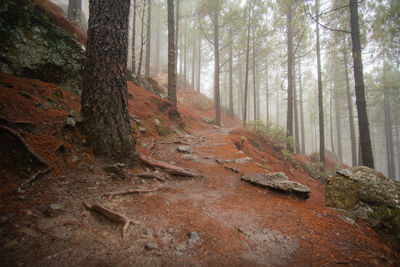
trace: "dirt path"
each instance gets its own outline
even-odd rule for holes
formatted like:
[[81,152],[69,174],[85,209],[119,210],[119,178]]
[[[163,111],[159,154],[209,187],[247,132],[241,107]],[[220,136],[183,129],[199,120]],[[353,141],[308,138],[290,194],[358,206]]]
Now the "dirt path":
[[[21,196],[28,200],[21,200],[23,207],[19,213],[4,218],[1,228],[0,261],[6,265],[62,266],[91,265],[109,266],[150,265],[217,265],[228,266],[237,265],[250,266],[325,265],[343,264],[358,265],[396,265],[395,254],[373,232],[362,224],[349,222],[334,210],[324,207],[323,186],[316,181],[305,177],[299,178],[313,189],[312,197],[305,201],[295,197],[256,187],[239,180],[242,173],[266,171],[252,162],[234,163],[229,161],[248,157],[243,152],[237,149],[228,134],[230,129],[212,129],[162,138],[156,142],[154,148],[147,152],[151,157],[201,173],[203,177],[190,179],[174,177],[164,183],[165,189],[147,194],[118,196],[112,199],[100,198],[102,193],[138,186],[142,188],[154,188],[162,185],[159,181],[135,178],[137,171],[133,170],[128,171],[129,178],[123,181],[111,181],[102,170],[102,164],[81,162],[77,169],[67,173],[63,180],[51,181]],[[83,208],[82,203],[84,199],[95,200],[114,211],[141,222],[143,225],[130,225],[125,236],[121,235],[122,225],[110,221]],[[176,151],[179,145],[189,145],[193,151],[189,156]],[[60,210],[48,210],[49,203],[58,203]],[[224,166],[236,167],[241,173],[236,173]]]

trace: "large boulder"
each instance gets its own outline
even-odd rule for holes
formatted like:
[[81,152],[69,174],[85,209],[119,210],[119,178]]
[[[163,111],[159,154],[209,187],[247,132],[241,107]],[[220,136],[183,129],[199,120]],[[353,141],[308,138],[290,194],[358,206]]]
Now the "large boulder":
[[27,4],[23,1],[14,2],[5,0],[0,2],[0,34],[1,38],[0,47],[0,72],[15,75],[38,79],[59,85],[63,88],[76,93],[80,92],[82,85],[82,69],[84,57],[84,52],[83,48],[71,34],[56,26],[52,22],[43,9],[38,5]]
[[361,166],[337,171],[335,175],[327,178],[326,183],[326,204],[331,207],[350,211],[357,216],[367,220],[376,229],[387,234],[400,244],[400,184],[394,180],[386,178],[383,174],[364,166]]
[[311,189],[307,186],[300,183],[294,181],[290,181],[288,177],[282,172],[278,172],[274,173],[267,173],[269,174],[261,173],[254,173],[244,174],[241,179],[245,181],[259,186],[266,187],[282,192],[288,193],[292,193],[306,199],[309,198],[309,194],[311,193]]

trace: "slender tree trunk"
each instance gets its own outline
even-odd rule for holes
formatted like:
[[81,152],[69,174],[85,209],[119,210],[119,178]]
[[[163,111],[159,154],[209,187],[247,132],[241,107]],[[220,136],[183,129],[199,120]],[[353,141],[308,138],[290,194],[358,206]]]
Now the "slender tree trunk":
[[301,135],[301,154],[304,155],[305,155],[305,138],[304,119],[303,101],[302,82],[302,78],[301,67],[301,63],[300,61],[298,65],[299,67],[299,88],[300,106],[300,117]]
[[330,113],[329,111],[330,119],[330,128],[331,146],[331,150],[334,154],[335,152],[334,143],[333,126],[333,89],[331,84],[330,99]]
[[269,105],[269,68],[268,61],[267,59],[266,72],[266,120],[267,126],[270,122]]
[[[138,154],[135,149],[136,140],[132,137],[127,107],[126,62],[127,58],[129,1],[115,1],[90,1],[90,15],[84,77],[81,104],[83,119],[83,125],[89,142],[95,153],[120,161],[132,164],[137,163]],[[102,52],[107,49],[107,53]]]
[[386,144],[386,148],[388,173],[388,177],[393,178],[395,177],[394,152],[394,148],[392,128],[391,108],[390,97],[388,90],[388,86],[386,84],[386,68],[387,68],[385,59],[385,55],[383,55],[383,77],[384,85],[383,83],[384,99],[385,122]]
[[358,116],[359,131],[360,137],[362,157],[362,164],[368,167],[374,168],[374,162],[369,128],[369,124],[367,112],[363,75],[362,56],[361,52],[360,37],[358,18],[358,0],[350,0],[350,15],[351,33],[354,67],[355,90],[356,92],[356,101]]
[[133,0],[133,18],[132,35],[132,73],[137,73],[135,72],[136,66],[136,53],[135,48],[136,26],[136,22],[137,4],[137,0]]
[[82,8],[82,0],[69,0],[68,3],[68,8],[67,15],[71,22],[80,27],[82,26],[81,18]]
[[276,125],[279,126],[279,88],[277,85],[276,90],[276,118],[277,120]]
[[294,116],[295,134],[295,151],[298,155],[300,152],[299,129],[298,116],[297,99],[296,80],[296,65],[294,60],[293,73],[293,96]]
[[175,30],[176,28],[175,35],[175,52],[176,50],[175,57],[175,65],[177,68],[178,64],[178,55],[180,51],[179,50],[179,42],[178,44],[179,38],[179,32],[180,14],[180,0],[177,0],[176,11],[176,25]]
[[255,128],[257,126],[256,121],[258,120],[257,115],[257,93],[256,78],[257,80],[256,71],[257,73],[255,57],[256,52],[255,43],[255,37],[254,28],[253,30],[253,34],[252,39],[253,37],[252,44],[252,48],[253,56],[252,54],[253,64],[253,95],[254,93],[253,100],[253,105],[254,119],[255,125],[254,123]]
[[239,75],[239,88],[238,86],[239,93],[238,91],[239,95],[238,104],[239,104],[238,113],[239,117],[244,121],[244,116],[243,118],[244,111],[244,107],[243,109],[244,103],[243,86],[243,79],[242,66],[239,61],[238,63]]
[[399,125],[397,125],[395,126],[396,132],[396,136],[397,152],[397,169],[398,171],[397,176],[397,180],[400,181],[400,149],[399,132]]
[[147,30],[146,45],[146,49],[145,68],[145,76],[150,76],[150,64],[151,46],[151,0],[147,0],[148,2],[147,21]]
[[183,87],[184,91],[186,89],[187,81],[187,22],[185,17],[184,22],[184,56],[183,60],[184,68]]
[[144,0],[143,1],[142,11],[141,24],[142,22],[141,29],[141,43],[140,54],[138,66],[137,75],[137,76],[140,81],[141,70],[143,54],[143,48],[145,43],[144,34],[144,24],[145,10],[146,10],[145,6],[146,1]]
[[339,101],[340,97],[339,96],[338,89],[335,85],[334,92],[335,109],[336,127],[337,142],[338,150],[338,156],[341,163],[343,161],[342,144],[341,126],[341,122],[340,111],[341,110]]
[[292,21],[292,4],[290,0],[288,4],[287,19],[287,49],[288,47],[287,56],[287,74],[288,86],[287,90],[288,94],[287,107],[287,135],[288,139],[287,146],[288,150],[293,152],[293,147],[292,143],[293,135],[293,82],[293,44]]
[[174,42],[175,37],[174,9],[174,0],[168,0],[167,4],[168,16],[168,99],[173,105],[176,109],[177,100],[176,91],[176,59],[175,55],[176,49]]
[[349,119],[350,135],[351,143],[352,163],[352,167],[357,165],[357,149],[355,131],[354,121],[353,108],[352,95],[351,97],[350,87],[349,76],[348,63],[347,50],[346,45],[344,40],[343,51],[344,62],[345,72],[346,89],[347,97],[348,109]]
[[127,61],[127,70],[130,72],[132,72],[132,56],[133,48],[132,50],[133,32],[133,21],[134,9],[134,5],[133,1],[130,1],[129,16],[128,36],[128,42]]
[[320,143],[320,153],[321,171],[325,171],[325,140],[324,127],[323,104],[323,98],[321,70],[320,47],[319,24],[319,0],[317,0],[316,3],[316,29],[317,63],[318,85],[318,97],[319,117],[319,121]]
[[252,7],[251,2],[250,0],[249,7],[248,23],[247,36],[246,56],[246,61],[245,78],[244,97],[243,119],[243,126],[246,126],[247,117],[248,99],[248,85],[249,65],[249,57],[250,43],[250,39],[251,19],[251,15]]
[[157,16],[157,27],[156,44],[156,51],[155,66],[155,76],[157,77],[159,73],[160,69],[160,26],[160,16]]
[[192,62],[191,79],[191,84],[193,89],[195,89],[195,75],[196,57],[196,33],[194,30],[193,35],[193,42],[192,44],[193,48],[192,53]]
[[232,42],[229,47],[229,114],[230,118],[234,119],[234,115],[233,96],[233,51]]
[[214,26],[214,54],[215,58],[214,71],[214,98],[216,114],[215,115],[215,124],[219,126],[221,126],[220,104],[220,99],[219,78],[219,20],[219,15],[217,10],[215,10],[214,13],[214,22],[213,20]]
[[199,26],[198,43],[198,62],[197,60],[198,65],[197,70],[197,90],[200,94],[201,90],[200,91],[201,83],[201,42],[202,38],[201,37],[200,26]]

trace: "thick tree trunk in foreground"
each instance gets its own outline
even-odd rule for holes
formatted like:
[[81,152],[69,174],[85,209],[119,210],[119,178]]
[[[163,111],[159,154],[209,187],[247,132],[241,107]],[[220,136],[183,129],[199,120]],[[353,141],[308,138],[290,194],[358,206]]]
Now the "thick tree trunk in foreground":
[[352,159],[352,166],[356,166],[357,164],[357,149],[355,131],[354,123],[353,106],[352,98],[350,90],[349,74],[348,65],[347,51],[346,46],[344,41],[343,50],[344,63],[345,71],[346,91],[347,95],[348,109],[349,118],[350,134],[351,143]]
[[176,50],[174,42],[175,37],[174,10],[174,0],[168,0],[168,99],[174,106],[176,108],[177,99],[176,94],[176,58],[175,56]]
[[350,0],[350,15],[351,33],[354,67],[355,90],[356,92],[356,101],[358,116],[359,132],[360,136],[362,161],[363,165],[368,166],[366,167],[374,168],[374,160],[373,156],[372,149],[367,111],[364,86],[363,73],[362,58],[360,40],[360,36],[358,18],[358,0]]
[[138,155],[135,149],[135,140],[132,136],[130,130],[129,115],[127,109],[126,60],[127,60],[128,30],[129,1],[115,0],[111,1],[90,1],[90,15],[87,47],[81,106],[82,114],[84,119],[83,126],[89,142],[92,146],[95,153],[114,159],[131,163],[136,163]]
[[146,46],[145,71],[145,76],[150,76],[150,63],[151,45],[151,0],[147,0],[148,2],[147,21],[147,29]]
[[288,86],[287,90],[288,94],[287,103],[287,126],[286,124],[288,143],[287,141],[287,146],[288,150],[293,152],[293,146],[292,142],[293,138],[293,84],[292,86],[293,80],[293,44],[292,21],[292,16],[291,3],[288,3],[287,20],[287,49],[288,47],[287,54],[287,75]]
[[319,118],[319,124],[320,146],[320,154],[321,170],[324,171],[325,169],[325,140],[324,125],[323,102],[322,79],[321,70],[320,47],[319,24],[319,1],[317,0],[316,19],[316,34],[317,62],[318,84],[318,96]]
[[213,24],[214,22],[214,54],[215,58],[214,71],[214,93],[215,113],[216,111],[215,118],[215,125],[221,126],[220,102],[220,98],[219,79],[219,24],[218,22],[219,18],[217,9],[214,13]]

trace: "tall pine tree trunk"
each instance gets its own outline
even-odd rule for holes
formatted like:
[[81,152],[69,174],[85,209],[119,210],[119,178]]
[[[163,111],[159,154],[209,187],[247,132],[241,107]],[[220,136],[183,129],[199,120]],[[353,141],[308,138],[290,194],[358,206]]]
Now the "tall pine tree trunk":
[[288,4],[287,19],[287,49],[288,47],[287,54],[287,75],[288,75],[287,79],[288,83],[287,94],[288,95],[287,100],[287,123],[286,127],[288,140],[287,145],[288,150],[293,152],[293,147],[292,143],[293,135],[293,44],[292,21],[292,4],[290,0]]
[[157,77],[160,70],[160,26],[160,16],[157,16],[157,27],[156,44],[156,50],[155,67],[155,76]]
[[[253,33],[252,38],[253,38],[252,43],[252,47],[253,71],[253,102],[254,108],[253,106],[254,116],[254,122],[255,122],[258,120],[257,115],[257,89],[256,82],[257,78],[256,73],[257,72],[256,65],[255,57],[256,53],[255,42],[255,35],[254,31],[255,31],[253,28]],[[255,127],[257,126],[256,122],[254,125]]]
[[301,70],[301,63],[300,61],[298,65],[299,67],[299,88],[300,114],[300,119],[301,137],[301,154],[304,155],[306,154],[305,149],[305,138],[304,119],[303,101],[302,82],[302,78],[301,80],[302,75]]
[[178,57],[179,49],[178,45],[179,37],[179,31],[180,13],[180,0],[177,0],[176,11],[176,17],[175,38],[175,65],[177,69],[178,63]]
[[316,7],[316,34],[317,64],[318,86],[318,94],[319,120],[319,124],[320,146],[320,154],[321,170],[324,171],[325,169],[325,140],[324,125],[323,102],[322,79],[321,70],[320,47],[319,23],[319,0],[317,0]]
[[365,93],[363,75],[362,56],[361,52],[360,37],[358,17],[358,0],[350,0],[350,15],[351,33],[354,68],[355,89],[356,93],[356,102],[358,115],[359,133],[360,135],[362,164],[370,168],[374,168],[374,162],[369,128],[369,124],[367,112],[367,106],[365,97]]
[[391,179],[395,177],[394,154],[394,149],[392,129],[391,107],[390,100],[390,96],[388,91],[388,87],[386,83],[386,69],[387,67],[385,59],[385,55],[383,55],[383,77],[384,103],[385,124],[386,142],[386,147],[387,161],[388,175]]
[[234,115],[233,96],[233,51],[232,42],[229,47],[229,114],[230,118],[234,119]]
[[397,152],[397,180],[400,181],[400,146],[399,129],[399,125],[395,125],[396,132],[396,136]]
[[135,72],[136,66],[135,44],[136,34],[136,22],[137,4],[137,0],[133,0],[133,17],[132,34],[132,73],[137,73]]
[[334,143],[333,126],[333,89],[331,84],[330,99],[330,110],[329,114],[330,118],[330,128],[331,146],[331,150],[334,154],[335,152]]
[[298,115],[297,99],[296,80],[296,65],[294,60],[293,73],[293,96],[294,116],[295,134],[295,151],[298,155],[300,152],[299,130]]
[[144,46],[145,42],[144,33],[144,25],[145,9],[146,11],[145,5],[146,1],[144,0],[143,0],[142,5],[143,3],[142,9],[141,26],[141,44],[139,60],[137,73],[137,77],[140,81],[141,70],[143,55]]
[[215,58],[214,65],[214,93],[215,113],[216,111],[215,118],[215,125],[221,126],[220,102],[219,75],[219,17],[218,12],[216,9],[214,12],[213,24],[214,22],[214,54]]
[[251,15],[252,7],[251,2],[250,0],[249,7],[248,23],[247,36],[246,56],[246,61],[245,78],[244,97],[243,117],[243,126],[246,126],[247,117],[248,101],[248,85],[249,65],[249,57],[250,43],[250,39],[251,19]]
[[175,35],[174,12],[174,0],[168,0],[167,4],[168,20],[168,99],[173,105],[176,110],[177,99],[176,92],[176,56],[175,58],[176,48],[174,42],[176,40]]
[[129,11],[129,18],[128,37],[128,42],[127,61],[127,70],[130,72],[132,72],[132,54],[133,48],[132,50],[133,31],[133,19],[134,9],[134,5],[133,1],[131,1]]
[[201,42],[202,38],[201,37],[201,33],[200,26],[199,26],[198,43],[198,55],[197,78],[197,90],[200,94],[201,80]]
[[83,119],[83,126],[90,144],[93,148],[95,153],[120,161],[131,163],[136,163],[138,155],[135,149],[136,140],[132,137],[127,107],[126,62],[127,58],[129,1],[112,0],[114,1],[90,1],[90,15],[84,77],[81,104]]
[[266,120],[267,126],[270,122],[270,118],[269,107],[269,68],[268,61],[267,59],[266,68]]
[[334,90],[334,94],[335,108],[336,128],[337,142],[338,150],[338,154],[340,162],[342,162],[343,161],[342,144],[341,125],[341,123],[340,110],[341,110],[339,101],[340,101],[339,93],[337,91],[338,89],[335,85]]
[[352,98],[350,90],[349,74],[348,65],[348,60],[346,44],[344,39],[343,49],[343,53],[345,72],[346,89],[347,97],[348,109],[349,119],[350,135],[351,143],[352,165],[352,166],[356,166],[357,164],[357,150],[356,139],[354,121],[353,109],[353,105]]
[[150,64],[151,46],[151,0],[147,0],[148,2],[147,21],[147,30],[146,45],[146,49],[145,68],[145,76],[150,76]]
[[196,57],[196,33],[194,30],[193,34],[193,38],[192,49],[193,47],[192,54],[192,61],[191,78],[191,84],[193,89],[195,90],[195,75]]
[[238,114],[240,118],[244,121],[243,115],[244,113],[244,107],[243,109],[244,103],[243,85],[243,77],[242,66],[239,61],[238,63],[239,75],[239,84],[238,88],[239,92],[238,93],[239,97],[238,102]]
[[184,91],[186,89],[187,75],[187,22],[185,17],[184,22],[184,53],[183,60],[184,68],[183,83],[183,87]]

